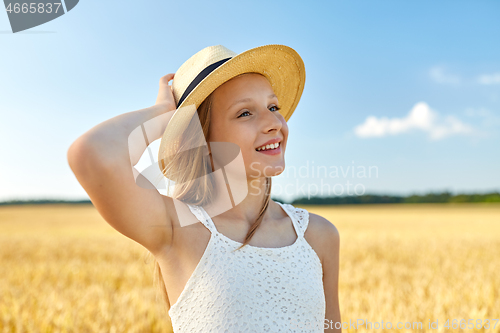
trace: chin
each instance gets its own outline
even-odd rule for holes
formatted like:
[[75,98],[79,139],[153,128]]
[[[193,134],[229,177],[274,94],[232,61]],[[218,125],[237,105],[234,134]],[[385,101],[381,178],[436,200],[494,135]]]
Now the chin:
[[284,165],[273,166],[269,165],[267,168],[265,167],[260,170],[260,175],[264,176],[265,177],[272,177],[277,176],[284,172]]

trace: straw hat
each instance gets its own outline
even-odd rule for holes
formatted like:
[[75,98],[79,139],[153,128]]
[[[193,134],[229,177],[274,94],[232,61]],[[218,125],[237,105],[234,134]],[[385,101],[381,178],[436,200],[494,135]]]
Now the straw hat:
[[186,129],[201,103],[218,87],[235,76],[245,73],[260,73],[268,79],[281,105],[280,112],[286,121],[291,117],[301,97],[305,82],[305,67],[302,59],[296,51],[288,46],[276,44],[271,44],[253,48],[238,54],[221,45],[210,46],[203,49],[195,54],[182,64],[175,74],[172,84],[172,89],[177,108],[167,125],[161,140],[158,158],[160,170],[164,170],[164,159],[177,153],[181,136]]

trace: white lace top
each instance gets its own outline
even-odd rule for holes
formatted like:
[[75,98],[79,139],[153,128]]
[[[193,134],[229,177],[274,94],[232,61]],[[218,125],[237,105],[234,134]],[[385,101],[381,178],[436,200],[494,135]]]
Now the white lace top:
[[230,252],[243,244],[229,238],[218,232],[211,218],[201,206],[188,205],[189,209],[211,232],[210,240],[200,261],[185,286],[176,303],[171,306],[169,313],[175,333],[191,333],[202,332],[206,333],[269,332],[325,332],[323,327],[326,306],[322,279],[323,275],[322,265],[316,253],[303,236],[309,221],[309,214],[307,210],[278,202],[290,217],[298,237],[292,245],[276,248],[266,248],[247,245],[238,251]]

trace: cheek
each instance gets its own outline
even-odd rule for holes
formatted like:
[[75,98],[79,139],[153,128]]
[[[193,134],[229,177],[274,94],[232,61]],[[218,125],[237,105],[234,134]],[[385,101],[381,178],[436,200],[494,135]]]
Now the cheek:
[[210,124],[209,132],[208,136],[210,140],[210,141],[221,142],[239,142],[235,140],[238,138],[234,136],[238,133],[228,125],[220,122],[214,121],[214,122]]
[[250,156],[254,151],[253,142],[249,141],[247,142],[241,142],[237,145],[239,145],[243,155],[244,157],[245,155]]
[[255,143],[255,139],[251,135],[251,133],[248,133],[241,131],[238,136],[238,140],[234,140],[233,142],[236,142],[240,148],[241,149],[241,153],[246,163],[253,161],[256,157],[255,154],[256,152],[254,147]]
[[284,140],[285,138],[285,144],[289,133],[288,125],[287,125],[286,121],[283,120],[284,123],[281,129],[281,131],[283,134]]
[[281,119],[282,127],[282,131],[288,133],[288,125],[286,121],[285,122],[284,118]]
[[244,156],[252,153],[254,149],[255,139],[254,140],[255,133],[245,128],[236,128],[236,127],[226,132],[225,136],[225,141],[232,142],[239,146]]

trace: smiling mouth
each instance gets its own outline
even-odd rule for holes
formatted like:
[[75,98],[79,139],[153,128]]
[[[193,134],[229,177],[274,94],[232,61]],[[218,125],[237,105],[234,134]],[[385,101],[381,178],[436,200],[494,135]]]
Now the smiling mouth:
[[257,151],[265,151],[278,149],[281,145],[281,142],[278,142],[278,143],[266,145],[267,146],[262,146],[255,149]]

